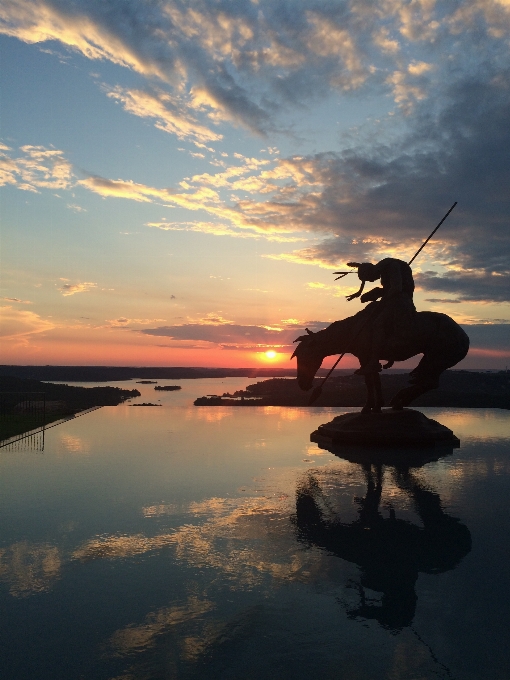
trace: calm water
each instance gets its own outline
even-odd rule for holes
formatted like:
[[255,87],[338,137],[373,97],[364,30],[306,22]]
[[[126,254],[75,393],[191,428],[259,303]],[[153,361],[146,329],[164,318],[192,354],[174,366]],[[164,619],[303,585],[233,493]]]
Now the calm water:
[[377,451],[371,467],[360,465],[352,451],[339,458],[309,442],[309,433],[345,409],[192,407],[194,397],[243,388],[248,379],[158,382],[184,386],[180,393],[159,393],[143,385],[141,401],[161,401],[161,408],[123,406],[104,408],[47,430],[42,452],[35,442],[30,449],[0,450],[0,672],[3,680],[286,679],[325,677],[346,680],[509,679],[510,414],[497,410],[421,409],[452,429],[463,444],[434,462],[404,470],[377,466]]

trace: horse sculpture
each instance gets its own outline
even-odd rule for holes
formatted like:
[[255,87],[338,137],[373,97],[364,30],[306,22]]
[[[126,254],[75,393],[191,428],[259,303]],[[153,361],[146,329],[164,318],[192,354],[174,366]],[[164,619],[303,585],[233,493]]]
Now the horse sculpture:
[[[407,406],[420,395],[439,386],[439,377],[444,371],[460,362],[467,354],[469,347],[469,338],[462,328],[450,317],[442,313],[430,312],[416,312],[416,323],[413,333],[404,340],[389,335],[380,358],[388,362],[384,368],[388,368],[396,361],[404,361],[416,355],[423,354],[418,366],[411,372],[412,380],[411,386],[400,390],[389,403],[393,408],[398,410]],[[349,353],[357,357],[362,365],[370,354],[370,321],[376,310],[373,306],[381,304],[374,301],[355,315],[333,323],[325,329],[314,333],[307,329],[307,335],[302,335],[294,341],[299,343],[293,355],[297,357],[297,380],[300,388],[306,391],[313,387],[313,380],[325,357],[336,354]],[[367,392],[367,401],[361,413],[380,412],[384,404],[379,373],[371,373],[365,377]]]

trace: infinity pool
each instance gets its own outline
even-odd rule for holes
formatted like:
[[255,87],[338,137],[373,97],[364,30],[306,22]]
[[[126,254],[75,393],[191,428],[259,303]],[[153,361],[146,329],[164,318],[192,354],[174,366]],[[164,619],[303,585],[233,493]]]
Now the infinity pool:
[[155,392],[150,385],[136,385],[143,395],[135,401],[161,403],[162,407],[106,407],[47,430],[44,436],[0,450],[0,669],[2,680],[294,679],[319,677],[344,680],[509,679],[510,412],[497,410],[419,409],[452,429],[461,441],[460,449],[440,452],[433,463],[411,458],[412,467],[397,469],[379,465],[380,452],[374,450],[371,464],[360,464],[352,453],[334,455],[310,443],[309,435],[318,425],[349,409],[257,407],[193,407],[194,397],[241,389],[249,379],[173,381],[184,388],[179,392]]

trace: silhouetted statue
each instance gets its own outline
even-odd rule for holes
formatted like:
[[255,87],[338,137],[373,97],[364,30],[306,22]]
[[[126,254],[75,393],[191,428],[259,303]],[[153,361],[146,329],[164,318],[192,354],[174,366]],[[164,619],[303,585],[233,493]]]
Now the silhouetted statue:
[[[382,466],[367,464],[363,466],[367,487],[365,498],[355,498],[359,506],[358,519],[350,524],[343,523],[331,507],[331,503],[326,499],[318,481],[311,472],[297,491],[296,502],[296,523],[300,540],[324,549],[331,553],[360,567],[359,583],[354,583],[360,598],[359,607],[347,611],[350,618],[375,619],[385,628],[395,631],[411,625],[415,612],[417,598],[415,588],[419,572],[435,574],[454,569],[471,549],[471,536],[468,528],[443,511],[438,493],[424,487],[408,468],[392,469],[394,481],[412,499],[414,507],[422,522],[422,527],[396,517],[394,510],[390,508],[389,517],[384,518],[379,509],[382,490]],[[377,604],[366,596],[365,589],[379,592],[383,595]]]
[[[414,283],[410,266],[401,260],[388,258],[375,265],[368,263],[348,263],[357,267],[362,284],[358,292],[347,298],[352,299],[361,296],[361,302],[371,302],[354,316],[335,322],[324,330],[313,333],[307,329],[307,335],[300,336],[295,342],[300,342],[293,355],[297,357],[297,380],[303,391],[312,388],[313,379],[326,356],[347,353],[351,353],[359,359],[362,368],[357,372],[365,376],[368,397],[362,412],[380,412],[383,401],[379,373],[381,369],[379,360],[387,360],[386,368],[391,367],[395,361],[404,361],[418,354],[424,354],[417,367],[411,372],[412,386],[401,390],[391,401],[393,408],[400,409],[408,405],[421,394],[438,387],[441,373],[455,365],[465,357],[469,348],[469,338],[460,326],[447,315],[433,312],[416,312],[413,301]],[[382,285],[362,295],[365,281],[376,281],[380,277]]]
[[[361,302],[375,302],[380,299],[380,303],[372,307],[372,316],[370,320],[371,338],[371,348],[366,360],[356,372],[362,376],[381,371],[379,360],[383,355],[385,341],[388,336],[398,336],[402,342],[411,338],[415,319],[416,310],[413,301],[413,295],[415,287],[411,267],[404,261],[393,258],[385,258],[376,264],[368,263],[349,263],[347,265],[358,268],[358,276],[362,283],[358,292],[346,297],[350,301],[360,296]],[[366,281],[373,282],[380,279],[382,287],[377,287],[362,295]]]

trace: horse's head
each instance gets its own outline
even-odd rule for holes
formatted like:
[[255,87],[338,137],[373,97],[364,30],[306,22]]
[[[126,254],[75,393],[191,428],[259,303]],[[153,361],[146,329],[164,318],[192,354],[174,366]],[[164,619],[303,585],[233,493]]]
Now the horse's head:
[[300,336],[293,342],[299,342],[291,358],[297,357],[297,380],[301,389],[307,391],[312,387],[315,375],[322,363],[324,356],[319,345],[319,340],[316,334],[306,328],[307,335]]

